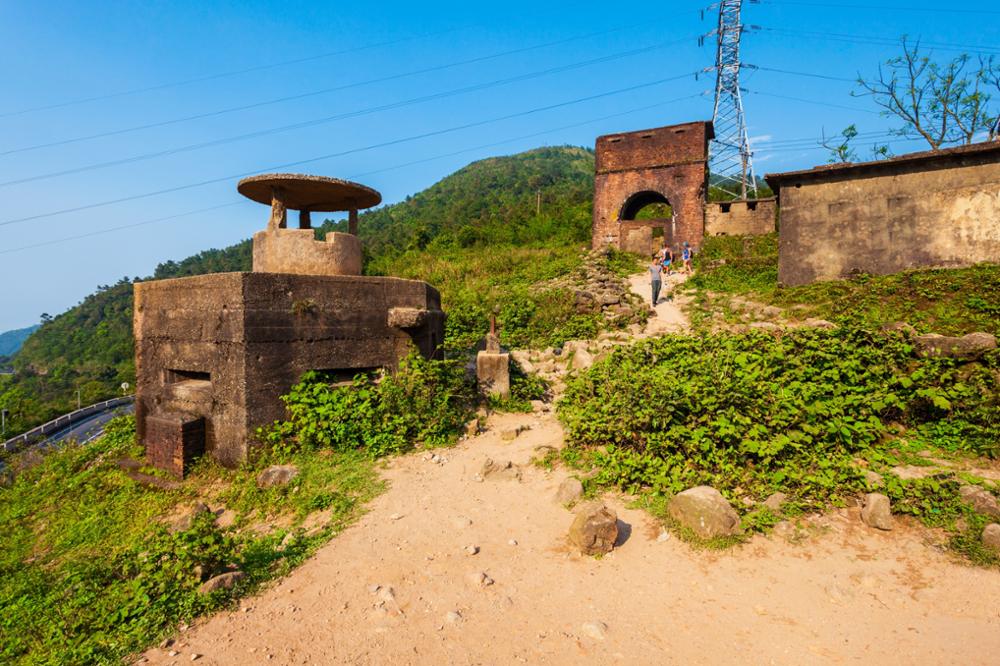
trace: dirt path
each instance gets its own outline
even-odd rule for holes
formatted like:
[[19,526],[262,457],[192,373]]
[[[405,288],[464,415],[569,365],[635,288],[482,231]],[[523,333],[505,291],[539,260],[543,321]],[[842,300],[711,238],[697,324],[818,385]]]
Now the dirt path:
[[[616,551],[600,560],[572,553],[563,542],[573,514],[553,500],[565,470],[550,472],[528,464],[538,446],[561,446],[563,432],[552,414],[546,414],[493,416],[489,431],[442,453],[448,461],[438,465],[419,453],[392,460],[385,472],[391,489],[372,503],[370,512],[285,579],[232,612],[220,613],[178,635],[173,658],[158,648],[145,655],[153,664],[188,663],[195,653],[204,664],[561,664],[850,663],[989,664],[1000,654],[1000,573],[957,564],[927,541],[933,535],[902,520],[894,532],[882,533],[862,527],[855,510],[812,519],[808,538],[794,545],[778,537],[757,537],[743,547],[724,553],[693,550],[673,537],[659,540],[660,528],[642,511],[627,508],[622,498],[607,498],[627,527]],[[486,458],[520,464],[522,480],[475,479]],[[532,426],[512,442],[502,441],[499,430],[520,425]],[[470,578],[485,572],[494,582],[484,587]],[[477,555],[466,554],[469,545],[479,546]]]
[[[667,333],[682,333],[689,331],[689,321],[682,308],[690,297],[682,294],[676,294],[676,288],[686,280],[688,276],[678,273],[663,276],[663,283],[658,304],[653,308],[656,314],[649,319],[643,336],[652,336]],[[651,299],[651,288],[648,271],[628,277],[628,281],[631,291],[643,298],[648,305]]]

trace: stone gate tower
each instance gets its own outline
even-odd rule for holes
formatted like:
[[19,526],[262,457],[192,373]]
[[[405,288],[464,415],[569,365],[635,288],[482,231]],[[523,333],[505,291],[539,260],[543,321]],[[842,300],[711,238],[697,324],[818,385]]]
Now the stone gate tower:
[[[592,236],[592,247],[597,250],[608,246],[648,255],[665,243],[675,246],[686,241],[696,248],[700,246],[704,235],[704,210],[708,181],[708,143],[713,137],[712,123],[707,120],[598,137],[596,141],[596,165]],[[674,215],[668,219],[635,219],[641,209],[655,203],[671,205]]]

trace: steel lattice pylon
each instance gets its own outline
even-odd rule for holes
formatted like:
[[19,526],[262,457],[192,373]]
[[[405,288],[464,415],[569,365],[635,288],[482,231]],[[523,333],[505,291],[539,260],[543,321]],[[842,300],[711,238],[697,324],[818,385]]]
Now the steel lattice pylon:
[[748,138],[740,88],[740,40],[745,28],[741,21],[742,0],[721,0],[709,8],[719,7],[718,27],[709,34],[715,34],[717,45],[715,69],[716,81],[713,120],[715,137],[709,148],[709,171],[713,178],[712,184],[735,196],[746,199],[749,191],[756,195],[756,181]]

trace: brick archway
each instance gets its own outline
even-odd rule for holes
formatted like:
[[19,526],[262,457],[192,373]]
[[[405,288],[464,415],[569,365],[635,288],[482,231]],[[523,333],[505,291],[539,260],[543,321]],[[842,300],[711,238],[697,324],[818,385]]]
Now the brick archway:
[[[664,241],[675,245],[686,241],[699,248],[704,234],[704,206],[707,187],[707,164],[708,142],[713,136],[711,123],[702,121],[639,131],[602,136],[597,139],[595,161],[596,165],[592,241],[592,247],[598,249],[609,246],[644,253],[654,245],[654,229],[663,229]],[[634,220],[635,213],[645,205],[667,202],[673,207],[673,218],[669,220]]]

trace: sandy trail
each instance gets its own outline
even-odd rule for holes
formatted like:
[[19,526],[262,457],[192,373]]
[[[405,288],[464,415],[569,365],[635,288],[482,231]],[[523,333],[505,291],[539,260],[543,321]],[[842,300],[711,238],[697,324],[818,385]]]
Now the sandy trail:
[[[778,537],[754,537],[747,545],[723,553],[695,550],[673,537],[658,541],[659,527],[645,512],[627,508],[624,498],[605,498],[618,510],[625,536],[613,553],[600,559],[573,554],[564,542],[573,514],[553,500],[565,470],[546,471],[528,463],[538,446],[561,446],[563,432],[552,414],[492,416],[489,431],[442,452],[448,462],[439,466],[418,453],[389,461],[385,475],[391,485],[363,517],[292,574],[232,612],[221,612],[178,635],[174,658],[158,648],[145,655],[153,664],[188,663],[193,653],[205,664],[409,664],[612,663],[635,664],[995,663],[1000,650],[1000,573],[961,565],[929,543],[934,535],[901,519],[896,530],[884,534],[862,526],[854,509],[812,519],[811,537],[794,545]],[[474,480],[487,457],[522,465],[522,480]],[[501,441],[499,430],[523,424],[532,427],[512,442]],[[470,583],[469,577],[483,571],[496,582],[486,588]],[[375,584],[392,587],[393,597],[370,591]],[[602,637],[584,625],[599,622],[607,625]],[[475,556],[464,551],[470,544],[481,548]],[[458,622],[447,621],[449,611],[461,614]]]
[[[653,308],[655,315],[650,317],[643,336],[652,336],[667,333],[681,333],[689,331],[689,322],[682,309],[690,297],[676,293],[678,287],[686,281],[687,276],[679,273],[675,273],[668,275],[664,275],[658,304]],[[628,277],[628,283],[631,291],[641,297],[645,303],[650,304],[651,298],[651,287],[648,271]]]

